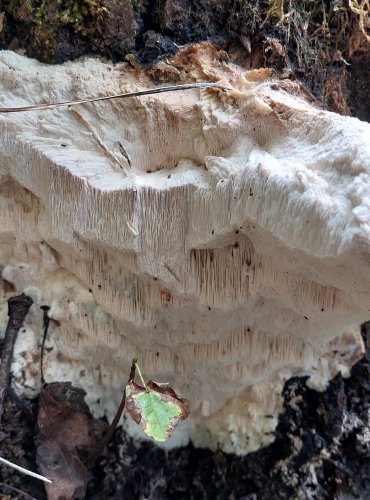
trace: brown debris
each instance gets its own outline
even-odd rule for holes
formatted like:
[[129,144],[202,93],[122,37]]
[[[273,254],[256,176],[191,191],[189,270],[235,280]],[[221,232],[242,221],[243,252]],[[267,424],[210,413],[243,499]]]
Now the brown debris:
[[348,116],[351,114],[344,95],[343,92],[345,76],[344,72],[331,72],[326,79],[323,86],[323,91],[325,103],[327,108],[332,111],[336,112],[342,115]]
[[76,498],[85,498],[85,494],[88,476],[88,470],[83,463],[78,452],[87,453],[95,446],[97,438],[106,426],[103,422],[93,419],[84,400],[85,393],[81,390],[73,387],[69,382],[55,382],[44,386],[41,393],[38,416],[38,425],[39,431],[37,439],[37,463],[42,474],[49,478],[53,483],[46,485],[47,495],[49,500]]
[[3,30],[4,25],[4,21],[5,13],[4,12],[0,12],[0,34]]

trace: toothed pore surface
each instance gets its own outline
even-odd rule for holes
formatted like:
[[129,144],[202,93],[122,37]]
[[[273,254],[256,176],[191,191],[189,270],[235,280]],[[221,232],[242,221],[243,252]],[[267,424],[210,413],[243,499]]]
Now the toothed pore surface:
[[[18,342],[14,367],[15,384],[35,393],[39,387],[38,353],[42,322],[38,306],[49,304],[52,323],[45,360],[45,372],[48,380],[69,379],[87,389],[89,404],[96,414],[114,413],[133,358],[138,357],[146,378],[168,382],[190,400],[192,417],[177,429],[171,445],[185,442],[189,435],[199,444],[244,453],[271,441],[281,403],[280,392],[285,379],[293,375],[308,375],[311,386],[321,389],[338,370],[345,374],[363,352],[358,325],[370,317],[370,124],[317,109],[297,83],[271,79],[265,70],[248,72],[220,61],[213,47],[202,45],[179,54],[168,66],[177,70],[180,81],[216,81],[230,87],[231,91],[195,90],[85,105],[66,109],[0,115],[0,260],[5,289],[2,310],[2,326],[6,324],[5,300],[13,290],[29,293],[36,302]],[[0,53],[0,106],[15,106],[111,94],[154,86],[144,72],[90,58],[60,66],[47,66],[8,51]]]

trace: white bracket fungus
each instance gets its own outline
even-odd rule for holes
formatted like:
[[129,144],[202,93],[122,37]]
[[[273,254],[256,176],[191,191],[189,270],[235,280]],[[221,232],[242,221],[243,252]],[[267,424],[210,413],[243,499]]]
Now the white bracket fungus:
[[[48,303],[53,324],[45,368],[47,380],[69,379],[85,388],[93,411],[114,413],[133,357],[138,356],[148,378],[167,380],[191,401],[192,417],[177,430],[177,443],[191,436],[196,443],[243,453],[270,442],[281,402],[282,383],[291,375],[308,375],[311,386],[321,388],[340,370],[344,375],[364,351],[358,325],[370,316],[370,124],[319,109],[301,85],[291,81],[274,79],[267,70],[248,71],[223,61],[211,46],[204,44],[182,50],[172,61],[159,63],[153,74],[165,81],[215,81],[233,90],[192,90],[90,104],[69,108],[0,115],[0,262],[6,286],[30,294],[38,306]],[[155,86],[148,73],[91,58],[50,67],[5,50],[0,53],[0,106],[9,107],[119,93]],[[41,332],[41,314],[35,305],[23,335],[19,339],[14,367],[16,385],[25,385],[22,374],[26,374],[28,386],[39,389],[37,350]]]

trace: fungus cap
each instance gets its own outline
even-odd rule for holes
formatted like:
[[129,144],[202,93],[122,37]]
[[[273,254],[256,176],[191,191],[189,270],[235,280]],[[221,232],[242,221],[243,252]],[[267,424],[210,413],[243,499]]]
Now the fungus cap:
[[[133,357],[138,357],[148,378],[167,380],[191,401],[192,416],[169,441],[176,445],[191,436],[198,444],[244,453],[271,441],[281,405],[281,387],[289,375],[308,375],[311,386],[321,389],[340,370],[344,375],[364,351],[358,325],[370,317],[370,124],[321,110],[300,83],[275,79],[267,69],[249,71],[224,61],[212,46],[204,44],[183,49],[170,61],[160,63],[155,70],[138,72],[125,64],[114,65],[92,57],[58,66],[48,66],[8,51],[0,52],[1,106],[16,106],[118,93],[155,86],[150,75],[161,73],[180,82],[215,81],[232,90],[194,90],[92,104],[62,109],[0,115],[0,259],[3,279],[15,289],[29,293],[38,305],[49,304],[53,324],[45,360],[45,374],[50,381],[68,379],[87,390],[89,404],[96,414],[114,414]],[[42,320],[35,306],[24,336],[20,337],[14,367],[16,385],[39,388],[37,353]]]

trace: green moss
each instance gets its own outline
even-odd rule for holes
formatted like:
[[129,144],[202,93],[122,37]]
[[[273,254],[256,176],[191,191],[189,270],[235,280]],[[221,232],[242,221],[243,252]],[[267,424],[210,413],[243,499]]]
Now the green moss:
[[67,30],[71,30],[79,37],[87,37],[95,32],[106,11],[102,5],[101,0],[7,0],[5,3],[5,11],[14,17],[15,21],[26,23],[31,26],[32,40],[32,45],[41,59],[48,62],[52,62],[56,60],[56,54],[58,53],[61,34]]
[[48,32],[50,28],[58,29],[58,27],[65,26],[71,27],[76,34],[88,35],[91,31],[95,29],[100,17],[104,14],[105,10],[102,6],[100,0],[58,0],[50,2],[50,0],[42,0],[37,2],[33,2],[33,12],[35,24],[39,26],[48,25]]
[[22,2],[19,0],[6,0],[4,6],[4,11],[12,15],[13,17],[17,18],[19,13],[22,9],[22,8],[30,13],[32,12],[32,4],[31,0],[26,0]]
[[12,15],[16,19],[29,22],[33,24],[37,27],[42,27],[46,34],[55,34],[58,28],[67,27],[71,28],[75,33],[85,36],[89,35],[96,27],[99,21],[104,15],[106,10],[102,5],[100,0],[9,0],[5,2],[5,11]]
[[271,17],[277,20],[277,22],[281,22],[284,18],[284,0],[267,0],[268,8],[266,12],[265,13],[265,22]]

